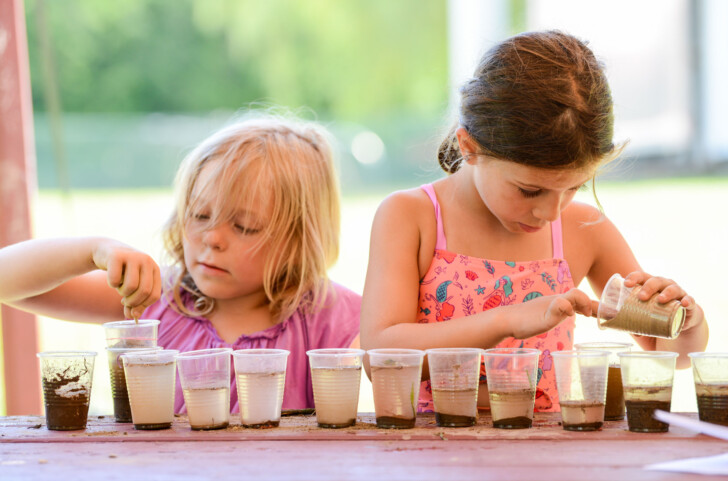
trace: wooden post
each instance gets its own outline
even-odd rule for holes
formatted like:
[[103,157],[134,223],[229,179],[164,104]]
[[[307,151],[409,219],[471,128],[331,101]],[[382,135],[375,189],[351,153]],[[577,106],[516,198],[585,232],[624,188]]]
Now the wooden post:
[[[23,0],[1,0],[0,5],[0,247],[31,238],[30,200],[36,189],[35,158],[30,77]],[[39,364],[36,355],[38,349],[36,317],[3,305],[1,312],[6,409],[7,415],[40,414],[42,410],[40,391]]]

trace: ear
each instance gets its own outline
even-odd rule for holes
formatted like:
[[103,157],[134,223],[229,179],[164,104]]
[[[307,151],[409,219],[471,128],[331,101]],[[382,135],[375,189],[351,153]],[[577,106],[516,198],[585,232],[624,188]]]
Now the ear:
[[481,153],[476,143],[469,134],[464,127],[460,127],[455,131],[458,142],[460,152],[466,162],[471,163],[476,159],[475,154]]

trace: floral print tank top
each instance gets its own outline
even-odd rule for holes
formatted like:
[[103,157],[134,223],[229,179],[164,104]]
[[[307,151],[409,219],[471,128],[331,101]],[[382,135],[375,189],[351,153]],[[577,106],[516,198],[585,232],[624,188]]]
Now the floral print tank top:
[[[434,257],[427,272],[420,282],[417,323],[442,322],[475,314],[488,309],[528,301],[541,296],[564,293],[574,287],[567,262],[563,258],[562,232],[560,219],[551,224],[553,251],[553,259],[519,262],[487,260],[454,253],[447,250],[439,204],[431,184],[421,186],[432,201],[436,212],[437,228],[437,242]],[[495,347],[513,347],[534,348],[542,351],[539,361],[535,411],[559,411],[558,396],[551,352],[571,349],[573,345],[574,318],[571,317],[546,333],[524,340],[506,338]],[[418,407],[418,412],[434,412],[431,388],[429,380],[422,383]],[[480,383],[486,382],[484,365],[481,365]]]

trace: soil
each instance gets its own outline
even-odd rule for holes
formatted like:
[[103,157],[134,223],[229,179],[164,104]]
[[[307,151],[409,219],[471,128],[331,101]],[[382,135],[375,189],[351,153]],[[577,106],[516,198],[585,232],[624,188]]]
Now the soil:
[[246,428],[262,429],[266,429],[275,427],[279,427],[280,421],[270,421],[270,420],[262,423],[256,424],[243,424],[242,426]]
[[344,423],[338,424],[326,424],[318,423],[318,426],[324,428],[330,428],[334,429],[345,428],[352,426],[356,423],[356,419],[354,418],[350,420],[349,420]]
[[156,430],[167,429],[171,428],[172,423],[170,422],[168,423],[143,424],[134,424],[135,429],[140,430]]
[[472,416],[455,415],[439,413],[435,412],[436,422],[438,426],[445,427],[467,427],[475,425],[477,418]]
[[599,430],[603,426],[603,422],[595,422],[591,423],[573,424],[568,424],[564,423],[563,428],[568,431],[594,431]]
[[655,408],[669,413],[671,404],[669,401],[645,401],[637,400],[635,401],[625,401],[626,406],[629,430],[635,432],[667,432],[669,429],[669,424],[659,421],[653,417]]
[[493,420],[493,427],[497,428],[508,429],[516,429],[531,428],[533,421],[531,418],[524,416],[520,416],[516,417],[508,418],[505,419]]
[[378,428],[395,429],[405,429],[414,428],[416,420],[416,417],[408,418],[403,418],[388,416],[381,416],[376,418],[376,423]]
[[698,395],[697,399],[699,416],[699,420],[726,426],[728,426],[728,396],[714,395]]
[[[46,425],[49,430],[80,430],[86,428],[88,414],[90,394],[89,390],[84,386],[73,387],[64,391],[63,388],[79,381],[86,371],[74,376],[68,374],[68,368],[64,372],[56,373],[52,378],[43,377],[42,382],[44,394],[44,400],[46,415]],[[65,395],[58,394],[63,391]]]
[[609,366],[608,375],[606,400],[604,420],[608,421],[623,420],[625,413],[625,409],[623,389],[620,366]]

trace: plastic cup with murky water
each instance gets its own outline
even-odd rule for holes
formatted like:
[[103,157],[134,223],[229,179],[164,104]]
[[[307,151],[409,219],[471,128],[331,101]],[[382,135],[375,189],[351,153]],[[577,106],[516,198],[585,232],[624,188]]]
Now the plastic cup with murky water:
[[477,399],[480,367],[483,350],[476,348],[436,348],[426,350],[428,363],[436,421],[438,426],[447,427],[465,427],[474,425],[477,420]]
[[94,363],[97,353],[90,351],[47,351],[36,354],[40,358],[46,425],[49,430],[79,430],[86,429],[92,385]]
[[411,428],[415,426],[423,360],[425,352],[420,350],[410,349],[374,349],[366,351],[369,359],[377,427],[381,428],[400,429]]
[[578,350],[587,350],[606,351],[610,352],[607,382],[605,411],[604,420],[609,421],[623,420],[625,413],[624,397],[623,392],[620,362],[618,355],[619,352],[627,352],[631,350],[632,343],[610,342],[587,342],[577,344],[573,347]]
[[178,354],[176,361],[186,408],[190,425],[193,430],[210,430],[226,428],[229,424],[230,414],[230,361],[232,349],[228,348],[211,348],[186,352]]
[[487,383],[489,392],[493,426],[497,428],[508,429],[531,428],[533,421],[533,415],[538,375],[538,364],[541,351],[536,349],[518,348],[495,348],[486,350],[484,354]]
[[624,279],[618,274],[614,274],[608,281],[604,288],[598,309],[598,326],[602,329],[610,328],[625,331],[636,334],[669,339],[675,339],[679,334],[686,318],[686,311],[677,300],[670,301],[666,303],[659,303],[657,299],[660,293],[656,293],[646,301],[639,300],[638,295],[643,286],[639,285],[631,287],[624,286]]
[[610,353],[606,351],[578,350],[558,351],[551,353],[554,363],[557,387],[559,398],[563,429],[570,431],[592,431],[599,430],[603,425],[604,420],[607,380]]
[[362,362],[365,351],[360,349],[344,349],[328,348],[307,351],[311,372],[313,392],[318,426],[326,428],[343,428],[356,424],[361,375]]
[[691,360],[697,400],[699,419],[705,421],[721,425],[728,426],[728,352],[694,352],[689,354]]
[[124,367],[127,387],[133,422],[135,429],[146,430],[166,429],[171,427],[174,417],[174,408],[176,377],[175,367],[178,350],[170,350],[164,349],[157,351],[135,352],[127,352],[120,355]]
[[635,432],[668,432],[669,424],[659,421],[652,416],[656,408],[669,413],[671,406],[672,390],[677,353],[666,351],[633,351],[618,353],[621,363],[621,370],[628,423],[629,430]]
[[127,352],[141,352],[156,351],[164,348],[157,346],[156,347],[138,348],[106,348],[109,370],[115,421],[122,423],[131,423],[132,419],[124,369],[120,356]]
[[285,382],[287,362],[289,351],[281,349],[246,349],[233,351],[233,355],[236,377],[239,409],[241,417],[241,422],[244,427],[256,428],[277,427],[280,422]]
[[108,347],[116,348],[129,347],[133,348],[152,347],[157,346],[159,320],[139,319],[138,321],[132,320],[117,321],[104,323],[103,326]]

